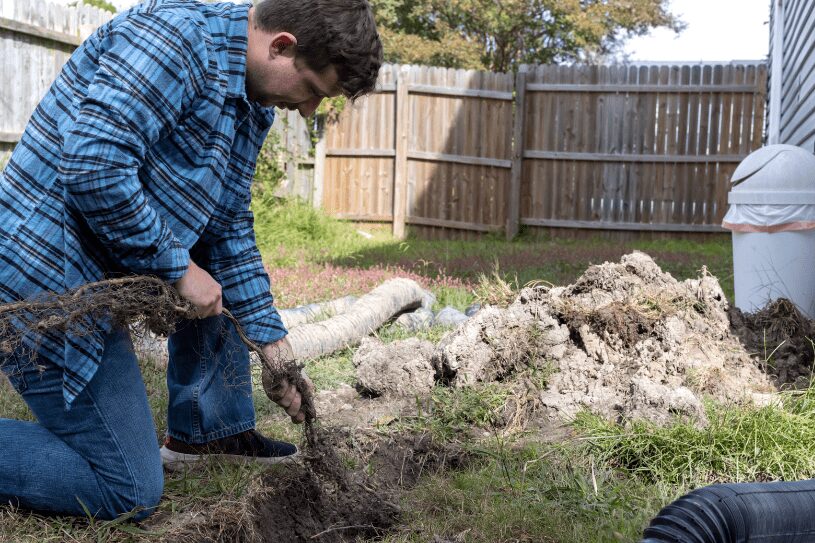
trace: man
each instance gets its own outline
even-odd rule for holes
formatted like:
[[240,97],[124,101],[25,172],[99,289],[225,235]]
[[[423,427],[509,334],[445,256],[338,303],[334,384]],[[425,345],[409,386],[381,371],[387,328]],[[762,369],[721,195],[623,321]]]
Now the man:
[[[94,333],[77,335],[49,332],[36,339],[36,357],[19,352],[0,361],[2,369],[36,415],[38,423],[0,419],[0,502],[48,512],[83,515],[85,509],[105,520],[138,508],[142,519],[157,505],[163,489],[162,459],[171,466],[195,461],[208,454],[252,459],[268,463],[290,459],[298,452],[294,445],[271,440],[255,432],[248,355],[233,326],[220,315],[224,305],[237,317],[245,333],[271,357],[284,356],[290,350],[253,237],[249,190],[257,154],[273,119],[272,105],[311,115],[324,97],[342,94],[353,99],[373,90],[383,52],[367,0],[262,0],[258,5],[198,4],[192,0],[151,0],[103,24],[74,54],[33,115],[0,180],[0,303],[24,299],[45,291],[62,292],[96,280],[124,274],[152,274],[170,283],[197,308],[200,319],[182,323],[170,338],[168,437],[160,450],[128,331],[95,321]],[[295,422],[303,421],[298,390],[284,382],[278,401]]]

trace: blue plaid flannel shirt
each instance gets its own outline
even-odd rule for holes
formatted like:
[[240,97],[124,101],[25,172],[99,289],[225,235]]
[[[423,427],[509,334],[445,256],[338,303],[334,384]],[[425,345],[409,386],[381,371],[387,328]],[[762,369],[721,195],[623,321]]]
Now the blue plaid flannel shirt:
[[[273,121],[273,111],[249,102],[245,94],[245,68],[249,5],[202,4],[188,0],[151,0],[124,13],[102,26],[77,49],[33,114],[0,179],[0,301],[9,302],[32,297],[44,292],[63,292],[88,282],[128,274],[150,274],[172,283],[184,274],[191,258],[222,284],[224,303],[236,315],[249,338],[262,345],[281,339],[287,332],[273,304],[269,281],[255,243],[250,202],[250,187],[258,151]],[[107,324],[96,322],[95,333],[75,335],[50,332],[30,341],[41,357],[62,367],[66,408],[90,381],[100,363]]]

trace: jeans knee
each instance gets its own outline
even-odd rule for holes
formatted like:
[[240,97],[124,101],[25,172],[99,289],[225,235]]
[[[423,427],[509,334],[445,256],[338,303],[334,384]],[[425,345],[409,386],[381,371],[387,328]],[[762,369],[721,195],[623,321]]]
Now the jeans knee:
[[128,470],[127,475],[120,477],[114,482],[109,483],[105,489],[107,509],[103,516],[110,518],[135,511],[134,520],[142,520],[155,512],[163,493],[164,483],[163,471],[160,459],[136,472]]

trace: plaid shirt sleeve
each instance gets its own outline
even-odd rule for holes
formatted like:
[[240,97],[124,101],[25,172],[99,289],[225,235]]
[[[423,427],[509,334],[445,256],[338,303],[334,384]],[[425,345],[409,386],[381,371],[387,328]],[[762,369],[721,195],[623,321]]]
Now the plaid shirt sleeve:
[[221,284],[224,302],[240,323],[246,334],[251,340],[260,345],[272,343],[285,337],[288,333],[274,305],[273,297],[270,291],[270,282],[257,247],[253,227],[254,219],[246,201],[246,208],[238,213],[231,221],[229,230],[216,242],[208,245],[208,269],[215,279]]
[[138,170],[151,146],[175,126],[183,112],[202,91],[208,63],[206,45],[200,31],[193,23],[166,11],[145,11],[131,16],[99,37],[106,42],[98,61],[98,69],[91,80],[72,129],[65,136],[59,174],[67,193],[67,203],[80,212],[100,241],[121,266],[137,274],[153,274],[171,283],[183,276],[189,264],[189,254],[147,199],[138,176]]

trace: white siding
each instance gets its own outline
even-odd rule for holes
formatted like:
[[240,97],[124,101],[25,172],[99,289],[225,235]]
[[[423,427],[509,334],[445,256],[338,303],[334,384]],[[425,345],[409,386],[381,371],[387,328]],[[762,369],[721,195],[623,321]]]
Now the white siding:
[[[772,27],[770,59],[776,70],[771,69],[770,88],[770,104],[768,133],[772,135],[777,134],[778,142],[800,146],[811,151],[815,151],[815,0],[773,0]],[[782,50],[779,55],[776,43],[783,44]],[[777,63],[781,61],[781,69],[777,70]],[[781,36],[778,40],[774,39],[779,32]],[[780,9],[782,17],[777,17]]]

